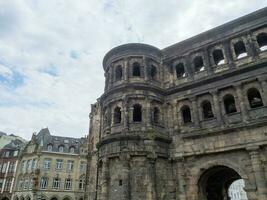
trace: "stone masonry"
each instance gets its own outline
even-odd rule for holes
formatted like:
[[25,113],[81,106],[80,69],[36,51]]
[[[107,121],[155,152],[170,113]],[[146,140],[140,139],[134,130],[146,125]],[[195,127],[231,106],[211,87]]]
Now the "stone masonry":
[[161,50],[150,45],[135,43],[119,46],[109,51],[104,57],[103,64],[105,75],[105,92],[91,108],[90,121],[88,168],[85,199],[92,200],[228,200],[228,188],[234,180],[243,179],[245,183],[245,190],[249,200],[267,200],[267,194],[267,14],[267,7]]

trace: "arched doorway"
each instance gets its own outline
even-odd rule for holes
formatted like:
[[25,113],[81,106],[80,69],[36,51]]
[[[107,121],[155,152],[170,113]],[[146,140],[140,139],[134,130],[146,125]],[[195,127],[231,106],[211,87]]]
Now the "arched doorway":
[[242,178],[234,169],[224,166],[215,166],[205,171],[201,176],[198,183],[199,188],[200,198],[202,200],[232,200],[229,196],[229,192],[228,191],[231,184],[237,180],[243,179]]
[[9,200],[9,198],[7,197],[5,197],[0,200]]

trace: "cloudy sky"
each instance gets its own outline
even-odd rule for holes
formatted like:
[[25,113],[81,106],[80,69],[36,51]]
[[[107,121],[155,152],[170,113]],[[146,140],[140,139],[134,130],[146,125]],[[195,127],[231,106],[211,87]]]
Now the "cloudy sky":
[[162,48],[166,47],[187,38],[241,16],[267,6],[267,0],[223,0],[143,0],[0,0],[0,131],[16,134],[29,139],[33,132],[37,132],[44,127],[49,127],[52,134],[80,137],[88,133],[88,115],[90,111],[90,105],[103,93],[104,83],[103,71],[101,63],[105,53],[113,47],[124,43],[135,42],[147,43]]

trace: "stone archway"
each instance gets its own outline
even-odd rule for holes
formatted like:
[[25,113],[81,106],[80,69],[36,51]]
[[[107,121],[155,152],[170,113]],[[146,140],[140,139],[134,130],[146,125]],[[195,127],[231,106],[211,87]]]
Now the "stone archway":
[[242,178],[235,170],[229,167],[221,165],[217,165],[219,166],[214,166],[204,171],[201,176],[198,183],[199,191],[199,199],[204,200],[230,200],[230,198],[228,195],[228,191],[229,187],[233,182]]
[[0,200],[9,200],[9,198],[8,197],[4,197]]

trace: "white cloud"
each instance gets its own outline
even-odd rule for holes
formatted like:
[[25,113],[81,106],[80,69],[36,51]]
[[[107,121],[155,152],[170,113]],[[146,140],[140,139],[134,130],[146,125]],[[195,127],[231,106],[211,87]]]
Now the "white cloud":
[[88,132],[88,116],[91,104],[103,93],[104,83],[102,60],[106,52],[118,45],[129,42],[143,42],[162,48],[248,13],[254,11],[267,5],[264,0],[256,0],[249,4],[246,0],[226,1],[222,3],[218,0],[211,1],[207,0],[197,0],[191,1],[181,0],[177,1],[153,0],[118,1],[110,0],[48,0],[44,1],[28,0],[0,0],[0,63],[5,63],[0,66],[0,73],[6,78],[12,78],[9,82],[0,82],[0,130],[10,133],[18,134],[29,139],[32,132],[48,126],[53,134],[79,137]]

